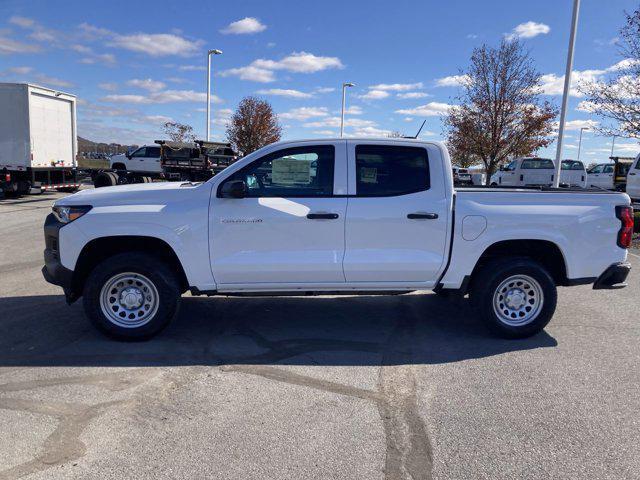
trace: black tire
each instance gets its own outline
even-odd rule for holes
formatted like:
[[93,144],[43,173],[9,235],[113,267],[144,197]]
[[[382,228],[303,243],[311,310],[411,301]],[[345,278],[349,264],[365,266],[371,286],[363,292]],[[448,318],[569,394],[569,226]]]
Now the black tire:
[[93,180],[95,188],[108,187],[117,185],[118,181],[118,176],[113,172],[99,172]]
[[57,188],[56,190],[61,193],[74,193],[78,192],[80,188],[78,187],[65,187],[61,188]]
[[[524,338],[529,337],[543,330],[551,319],[556,309],[557,297],[557,291],[555,283],[550,274],[538,263],[526,257],[511,257],[492,261],[486,264],[473,277],[470,292],[470,296],[474,306],[479,312],[486,326],[495,334],[504,338]],[[515,287],[517,296],[525,292],[524,298],[521,296],[517,298],[518,302],[523,302],[517,315],[521,312],[526,316],[530,313],[524,310],[529,307],[537,310],[537,314],[532,314],[532,318],[525,323],[513,325],[521,320],[517,316],[513,319],[504,320],[495,310],[500,310],[500,293],[496,297],[496,306],[494,310],[494,295],[503,282],[512,277],[521,275],[533,279],[537,285],[532,287],[525,282],[521,287],[510,283],[499,289]],[[514,315],[517,309],[510,309],[508,305],[501,312],[501,316]],[[533,306],[540,300],[540,307]],[[539,294],[533,294],[539,289]],[[532,302],[531,307],[528,302]]]
[[[84,286],[83,299],[84,310],[90,321],[101,331],[111,337],[121,340],[145,340],[155,335],[165,328],[177,314],[179,308],[181,291],[176,276],[162,260],[149,254],[133,252],[129,253],[118,254],[105,260],[96,266],[90,274]],[[101,306],[101,293],[106,284],[117,275],[131,272],[152,283],[157,293],[157,300],[153,303],[158,307],[145,323],[139,326],[122,326],[117,324],[104,313]]]

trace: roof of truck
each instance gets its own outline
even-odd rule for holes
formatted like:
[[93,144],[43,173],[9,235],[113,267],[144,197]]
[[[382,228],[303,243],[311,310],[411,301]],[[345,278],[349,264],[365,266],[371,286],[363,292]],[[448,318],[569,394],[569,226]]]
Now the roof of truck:
[[70,93],[57,89],[55,89],[36,84],[32,83],[22,82],[0,82],[0,86],[4,85],[21,86],[38,88],[40,89],[73,97],[75,98],[77,95]]

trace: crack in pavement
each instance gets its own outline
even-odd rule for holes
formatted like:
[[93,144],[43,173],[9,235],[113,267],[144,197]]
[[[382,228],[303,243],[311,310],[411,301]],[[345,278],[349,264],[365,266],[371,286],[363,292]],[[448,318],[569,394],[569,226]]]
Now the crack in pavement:
[[[0,480],[15,479],[78,459],[86,453],[86,445],[80,440],[80,436],[91,421],[98,417],[114,406],[121,406],[135,402],[135,398],[124,400],[113,400],[90,405],[67,402],[42,401],[10,397],[0,397],[0,409],[26,412],[51,416],[58,420],[58,424],[54,431],[45,439],[40,452],[32,459],[4,470],[0,470]],[[38,380],[10,382],[0,385],[0,393],[13,392],[62,385],[90,385],[99,386],[112,391],[128,390],[148,381],[151,373],[154,377],[159,373],[148,369],[137,369],[135,370],[112,373]]]
[[[260,347],[269,349],[269,353],[258,356],[285,358],[282,354],[288,351],[289,357],[323,350],[332,345],[332,350],[361,351],[384,353],[376,390],[370,390],[312,377],[273,367],[261,365],[224,365],[219,368],[224,372],[235,372],[255,375],[274,381],[311,388],[331,393],[349,396],[373,402],[376,406],[384,428],[386,448],[384,473],[386,480],[432,480],[433,453],[426,427],[419,413],[418,407],[414,369],[411,365],[411,348],[415,332],[415,320],[403,320],[414,316],[399,314],[397,323],[384,345],[367,342],[357,342],[316,339],[306,339],[271,341],[245,326],[241,334],[253,339]],[[246,357],[247,364],[256,357]]]

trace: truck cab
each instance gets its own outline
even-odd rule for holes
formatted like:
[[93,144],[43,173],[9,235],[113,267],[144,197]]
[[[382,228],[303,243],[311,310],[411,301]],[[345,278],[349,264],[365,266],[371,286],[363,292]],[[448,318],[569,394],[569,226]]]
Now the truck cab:
[[550,159],[532,157],[516,158],[505,166],[502,166],[499,171],[494,174],[491,179],[491,185],[496,186],[549,186],[553,185],[555,170],[554,162]]
[[627,181],[626,190],[630,197],[634,200],[640,202],[640,153],[635,159],[628,171],[627,177]]
[[614,190],[614,177],[615,163],[601,163],[593,166],[587,171],[587,187],[592,188],[599,188],[609,190]]
[[162,172],[162,168],[160,158],[160,147],[157,145],[144,145],[126,154],[119,154],[115,155],[110,158],[110,168],[117,171],[125,171],[143,173],[158,173]]
[[587,173],[583,162],[576,160],[570,160],[562,160],[561,165],[560,182],[560,186],[586,188],[587,184]]

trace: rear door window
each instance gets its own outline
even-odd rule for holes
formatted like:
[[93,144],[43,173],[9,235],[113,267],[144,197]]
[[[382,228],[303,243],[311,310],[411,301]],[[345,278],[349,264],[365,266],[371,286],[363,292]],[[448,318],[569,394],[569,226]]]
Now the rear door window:
[[383,145],[370,145],[362,144],[356,146],[356,195],[365,197],[388,196],[398,196],[430,189],[429,163],[426,149],[422,147]]
[[155,158],[160,157],[160,147],[147,147],[146,150],[146,157],[151,157]]
[[583,163],[579,161],[567,160],[563,160],[561,164],[561,169],[564,170],[582,171],[584,168]]

